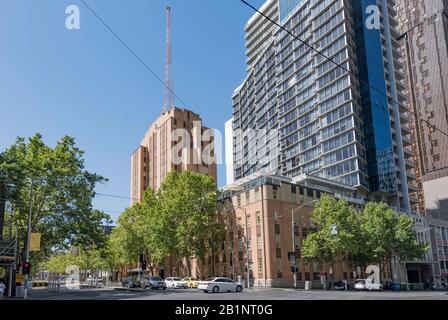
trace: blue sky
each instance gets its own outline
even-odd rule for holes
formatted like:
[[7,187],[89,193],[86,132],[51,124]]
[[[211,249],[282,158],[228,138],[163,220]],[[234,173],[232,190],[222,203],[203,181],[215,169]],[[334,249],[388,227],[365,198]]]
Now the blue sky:
[[[76,138],[78,146],[86,151],[86,163],[88,170],[101,174],[110,179],[107,185],[97,187],[97,192],[129,197],[130,154],[136,149],[149,125],[161,112],[164,88],[78,0],[0,0],[0,141],[0,152],[11,145],[17,136],[28,137],[40,131],[49,145],[53,146],[58,139],[67,134]],[[168,3],[172,6],[174,83],[176,94],[194,111],[201,114],[206,126],[224,130],[224,122],[231,117],[231,93],[245,78],[244,49],[244,24],[254,13],[238,0],[85,0],[161,78],[164,73],[165,7]],[[129,204],[129,200],[99,197],[95,201],[95,207],[102,210],[121,211]],[[78,5],[81,11],[81,29],[69,31],[65,27],[67,5]],[[219,186],[225,184],[225,169],[222,165],[219,170]],[[262,6],[263,0],[251,0],[252,5]],[[113,218],[117,218],[117,213],[110,213]]]

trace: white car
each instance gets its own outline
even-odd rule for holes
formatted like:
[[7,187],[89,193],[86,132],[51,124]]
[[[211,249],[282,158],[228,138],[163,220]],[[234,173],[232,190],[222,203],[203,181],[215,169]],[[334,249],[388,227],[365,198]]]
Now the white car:
[[243,288],[242,284],[233,280],[229,278],[219,277],[215,277],[205,281],[200,281],[198,285],[198,289],[204,291],[202,292],[208,293],[209,291],[214,293],[223,292],[242,292]]
[[383,291],[383,287],[382,284],[378,283],[373,283],[367,279],[358,279],[355,281],[354,288],[357,291]]
[[188,286],[187,281],[183,281],[181,278],[177,277],[169,277],[165,279],[165,286],[168,288],[174,288],[172,289],[180,288],[187,289]]
[[96,287],[103,286],[103,280],[102,278],[92,277],[94,276],[90,276],[86,279],[87,284],[91,287]]

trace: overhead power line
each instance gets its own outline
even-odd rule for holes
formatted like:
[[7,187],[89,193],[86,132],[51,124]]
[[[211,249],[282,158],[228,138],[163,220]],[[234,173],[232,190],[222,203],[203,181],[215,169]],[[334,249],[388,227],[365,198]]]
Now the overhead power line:
[[139,201],[139,199],[129,197],[125,196],[114,195],[108,194],[99,193],[95,193],[95,195],[107,197],[117,198],[119,199],[123,199]]
[[448,137],[448,133],[438,128],[434,125],[428,121],[430,120],[422,119],[416,114],[408,108],[397,101],[390,97],[384,92],[371,84],[367,81],[359,77],[352,71],[348,69],[342,65],[326,55],[308,43],[308,42],[301,39],[291,31],[287,29],[279,23],[275,21],[265,14],[259,10],[251,4],[244,0],[239,0],[249,7],[273,24],[274,24],[300,42],[305,45],[325,59],[331,62],[336,66],[347,72],[352,75],[358,78],[359,82],[361,82],[369,86],[373,90],[384,96],[391,101],[404,109],[408,112],[412,114],[421,121],[425,122],[428,126],[433,128]]
[[80,0],[85,7],[109,30],[131,54],[150,72],[165,88],[167,90],[171,92],[173,96],[177,98],[185,108],[187,107],[185,102],[172,90],[170,86],[155,73],[145,62],[124,40],[124,39],[117,34],[105,21],[98,13],[83,0]]

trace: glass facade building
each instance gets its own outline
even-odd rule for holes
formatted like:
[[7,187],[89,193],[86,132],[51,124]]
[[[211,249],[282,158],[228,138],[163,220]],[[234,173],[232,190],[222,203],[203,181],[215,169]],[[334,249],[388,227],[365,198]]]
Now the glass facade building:
[[[300,41],[258,14],[251,18],[246,26],[247,77],[241,86],[236,89],[233,96],[233,141],[234,179],[238,180],[256,172],[273,173],[293,178],[303,174],[314,175],[356,187],[360,192],[378,200],[386,201],[400,210],[409,212],[411,199],[409,195],[413,177],[406,172],[413,167],[408,160],[413,154],[406,146],[410,143],[401,70],[402,66],[397,60],[396,25],[393,1],[359,0],[269,0],[260,10],[294,34]],[[377,6],[380,20],[379,29],[369,29],[365,22],[367,18],[367,7],[373,4]],[[310,46],[320,51],[323,55],[312,50]]]
[[288,17],[300,3],[304,1],[305,0],[279,0],[279,7],[280,17],[280,21],[284,21],[284,19]]

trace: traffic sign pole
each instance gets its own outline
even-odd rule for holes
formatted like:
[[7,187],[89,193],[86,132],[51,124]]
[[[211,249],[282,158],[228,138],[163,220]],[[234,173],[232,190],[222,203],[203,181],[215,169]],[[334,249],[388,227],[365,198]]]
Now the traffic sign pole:
[[[28,221],[27,242],[26,257],[25,262],[29,262],[30,245],[31,229],[32,210],[33,200],[33,180],[31,180],[30,193],[30,207]],[[27,273],[25,276],[24,298],[25,300],[27,299],[28,287],[29,276]]]

